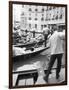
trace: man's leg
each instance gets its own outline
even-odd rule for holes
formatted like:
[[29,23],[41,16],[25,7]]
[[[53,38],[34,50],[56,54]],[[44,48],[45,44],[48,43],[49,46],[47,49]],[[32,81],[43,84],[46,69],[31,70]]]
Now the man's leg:
[[51,56],[48,68],[47,73],[45,77],[45,79],[48,83],[48,78],[51,71],[53,65],[56,59],[56,55],[51,55]]
[[59,77],[59,75],[61,68],[62,58],[62,54],[58,54],[57,57],[57,64],[56,75],[56,79],[60,78]]
[[47,42],[46,44],[47,40],[47,35],[45,35],[45,48],[46,46]]

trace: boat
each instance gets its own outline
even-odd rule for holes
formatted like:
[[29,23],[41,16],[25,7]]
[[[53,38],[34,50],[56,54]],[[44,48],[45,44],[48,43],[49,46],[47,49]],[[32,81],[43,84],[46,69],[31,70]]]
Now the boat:
[[[27,50],[26,48],[15,47],[16,49],[14,50],[18,50],[18,54],[13,55],[13,57],[14,61],[21,60],[25,60],[25,59],[33,57],[39,54],[45,50],[49,48],[47,47],[43,47],[45,46],[41,47],[37,47],[37,48],[32,47]],[[19,51],[20,50],[22,51]]]
[[[16,45],[12,45],[16,47],[22,47],[20,48],[26,47],[30,47],[35,45],[37,43],[35,42],[28,42],[25,44],[21,44],[21,43]],[[37,41],[38,45],[44,44],[42,43],[46,40],[43,40],[38,42]]]

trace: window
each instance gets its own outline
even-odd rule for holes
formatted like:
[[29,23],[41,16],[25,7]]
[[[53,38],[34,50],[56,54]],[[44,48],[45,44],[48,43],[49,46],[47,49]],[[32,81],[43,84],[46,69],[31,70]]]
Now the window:
[[42,12],[44,12],[44,8],[42,8]]
[[51,14],[50,12],[50,16],[51,18]]
[[46,12],[48,9],[48,5],[46,8]]
[[35,28],[37,29],[37,24],[35,24]]
[[60,19],[62,19],[62,13],[59,18]]
[[53,10],[54,9],[57,7],[53,6]]
[[47,21],[47,18],[44,20]]
[[29,28],[31,28],[31,24],[29,24]]
[[29,17],[29,20],[31,20],[31,17]]
[[24,8],[24,5],[22,5],[22,8]]
[[37,16],[37,13],[35,13],[35,16]]
[[46,23],[45,25],[44,23],[44,27],[47,27]]
[[54,14],[52,20],[54,20],[55,15]]
[[53,8],[50,6],[49,9],[50,10]]
[[41,25],[41,31],[43,29],[43,25]]
[[44,14],[41,15],[44,16]]
[[48,20],[50,21],[50,17]]
[[31,16],[31,13],[29,13],[29,16]]
[[58,15],[56,15],[55,19],[57,20],[58,19]]
[[58,14],[58,11],[57,12]]
[[29,11],[32,11],[31,7],[30,9],[29,7]]
[[34,19],[37,20],[37,18]]
[[38,11],[37,7],[35,10],[36,11]]
[[20,15],[24,15],[24,11],[23,13]]
[[44,21],[44,18],[42,16],[41,21]]

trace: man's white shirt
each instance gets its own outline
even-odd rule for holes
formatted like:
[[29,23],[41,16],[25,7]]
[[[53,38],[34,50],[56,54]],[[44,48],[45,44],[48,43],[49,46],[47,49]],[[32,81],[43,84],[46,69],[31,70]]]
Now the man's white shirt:
[[51,55],[55,54],[59,54],[64,53],[63,44],[63,40],[65,37],[65,33],[63,32],[59,32],[55,31],[52,35],[49,40],[49,44],[51,53]]

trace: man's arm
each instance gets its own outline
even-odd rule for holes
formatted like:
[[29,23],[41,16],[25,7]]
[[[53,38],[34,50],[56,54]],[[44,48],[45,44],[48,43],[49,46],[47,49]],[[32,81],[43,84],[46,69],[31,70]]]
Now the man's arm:
[[59,32],[59,36],[61,39],[65,39],[65,32]]
[[50,37],[47,41],[47,46],[49,49],[51,45],[50,41]]

